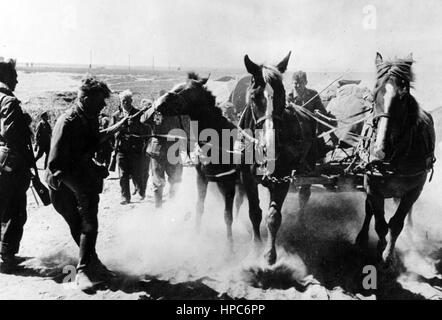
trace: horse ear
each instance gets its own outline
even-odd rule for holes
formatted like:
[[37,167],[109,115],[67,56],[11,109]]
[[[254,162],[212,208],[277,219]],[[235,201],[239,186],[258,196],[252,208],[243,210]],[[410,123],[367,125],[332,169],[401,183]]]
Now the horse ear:
[[15,59],[9,59],[8,62],[9,65],[14,68],[16,67],[17,60]]
[[376,54],[375,64],[378,65],[383,63],[383,59],[382,55],[378,52]]
[[405,59],[406,63],[410,65],[412,65],[413,61],[413,55],[414,54],[410,53],[409,54]]
[[208,81],[210,77],[210,73],[207,78],[201,78],[199,82],[201,85],[205,85]]
[[291,50],[286,57],[279,63],[276,66],[277,69],[282,73],[284,73],[287,69],[288,64],[291,54]]
[[245,65],[248,72],[253,75],[257,74],[259,72],[260,68],[258,65],[251,61],[247,54],[246,56],[245,54],[244,61]]

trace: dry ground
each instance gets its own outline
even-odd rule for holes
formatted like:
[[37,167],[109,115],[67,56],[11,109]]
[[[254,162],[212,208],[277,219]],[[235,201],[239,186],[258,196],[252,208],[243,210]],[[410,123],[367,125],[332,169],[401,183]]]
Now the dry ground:
[[[267,267],[260,257],[256,257],[250,243],[250,223],[247,216],[247,204],[244,205],[234,223],[235,252],[231,254],[226,247],[222,204],[215,186],[210,186],[202,232],[198,234],[194,230],[195,174],[193,168],[187,168],[179,197],[166,203],[164,210],[154,211],[152,198],[125,206],[119,204],[119,186],[116,177],[106,180],[105,190],[101,197],[99,218],[100,228],[97,249],[102,260],[118,274],[117,280],[99,287],[92,295],[79,292],[73,283],[65,282],[69,275],[68,271],[76,264],[77,249],[69,234],[67,226],[53,208],[37,206],[30,192],[28,200],[28,217],[20,252],[24,260],[16,274],[10,275],[0,274],[0,299],[268,299],[441,299],[442,280],[434,265],[440,257],[441,233],[436,221],[440,208],[436,202],[431,202],[437,184],[430,185],[417,206],[414,228],[405,230],[400,239],[398,253],[399,261],[397,270],[393,273],[378,272],[378,290],[365,290],[362,286],[363,277],[362,268],[368,264],[375,264],[373,235],[373,249],[366,254],[358,251],[351,245],[362,221],[364,195],[360,193],[333,194],[314,192],[308,211],[302,218],[297,215],[297,194],[291,192],[284,208],[284,218],[278,241],[279,260],[274,267]],[[267,201],[266,193],[261,188],[263,208]]]

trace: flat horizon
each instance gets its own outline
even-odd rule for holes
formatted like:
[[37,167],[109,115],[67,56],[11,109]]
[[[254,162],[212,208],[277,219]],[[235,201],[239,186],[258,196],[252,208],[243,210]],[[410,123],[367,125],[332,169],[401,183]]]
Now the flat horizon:
[[[245,68],[224,67],[222,66],[217,67],[197,66],[164,66],[160,65],[155,67],[143,65],[130,65],[132,66],[124,65],[98,64],[93,64],[91,69],[107,69],[111,70],[114,69],[132,71],[171,71],[169,72],[179,71],[183,72],[193,70],[209,70],[230,71],[247,73]],[[29,71],[33,69],[43,68],[54,69],[62,68],[75,69],[90,69],[88,64],[70,63],[59,63],[37,62],[18,62],[17,65],[18,70],[24,70]],[[288,73],[293,72],[300,69],[309,72],[318,72],[337,73],[341,72],[364,73],[370,73],[374,70],[368,69],[361,69],[349,70],[328,68],[330,69],[323,68],[321,69],[303,68],[289,68]]]

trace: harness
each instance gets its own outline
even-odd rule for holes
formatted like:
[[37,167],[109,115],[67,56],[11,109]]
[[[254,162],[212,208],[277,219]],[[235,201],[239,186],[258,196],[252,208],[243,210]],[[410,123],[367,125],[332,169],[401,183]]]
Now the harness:
[[[356,148],[356,156],[350,165],[346,170],[346,172],[352,171],[354,173],[361,173],[373,176],[384,176],[407,177],[412,177],[420,175],[426,172],[431,172],[429,181],[431,182],[434,172],[434,165],[435,159],[433,154],[430,155],[424,160],[426,168],[417,172],[409,173],[406,174],[397,172],[396,170],[389,162],[376,160],[371,160],[371,155],[370,150],[371,144],[376,138],[379,121],[383,118],[392,119],[391,115],[387,113],[379,113],[373,117],[372,124],[367,124],[368,128],[364,133],[360,142]],[[405,152],[403,157],[407,157],[410,153],[412,146],[412,139],[410,138]],[[362,163],[353,168],[352,167],[358,159],[363,161]],[[374,110],[374,101],[372,110]]]

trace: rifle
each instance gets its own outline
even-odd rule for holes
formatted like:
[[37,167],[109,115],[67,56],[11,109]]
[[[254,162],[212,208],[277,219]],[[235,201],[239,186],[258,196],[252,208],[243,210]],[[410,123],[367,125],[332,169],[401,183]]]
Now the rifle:
[[34,191],[34,189],[37,194],[45,207],[51,204],[51,200],[49,192],[49,189],[41,182],[39,177],[38,170],[35,157],[33,151],[31,139],[31,136],[29,135],[27,143],[28,145],[28,149],[30,160],[32,164],[32,169],[34,170],[34,174],[33,175],[31,171],[31,179],[32,183],[31,190],[33,194],[36,201],[37,205],[39,205],[37,198],[35,195]]
[[114,147],[112,152],[111,159],[108,169],[109,172],[115,172],[117,160],[117,150],[119,146],[119,140],[117,137],[114,144]]

